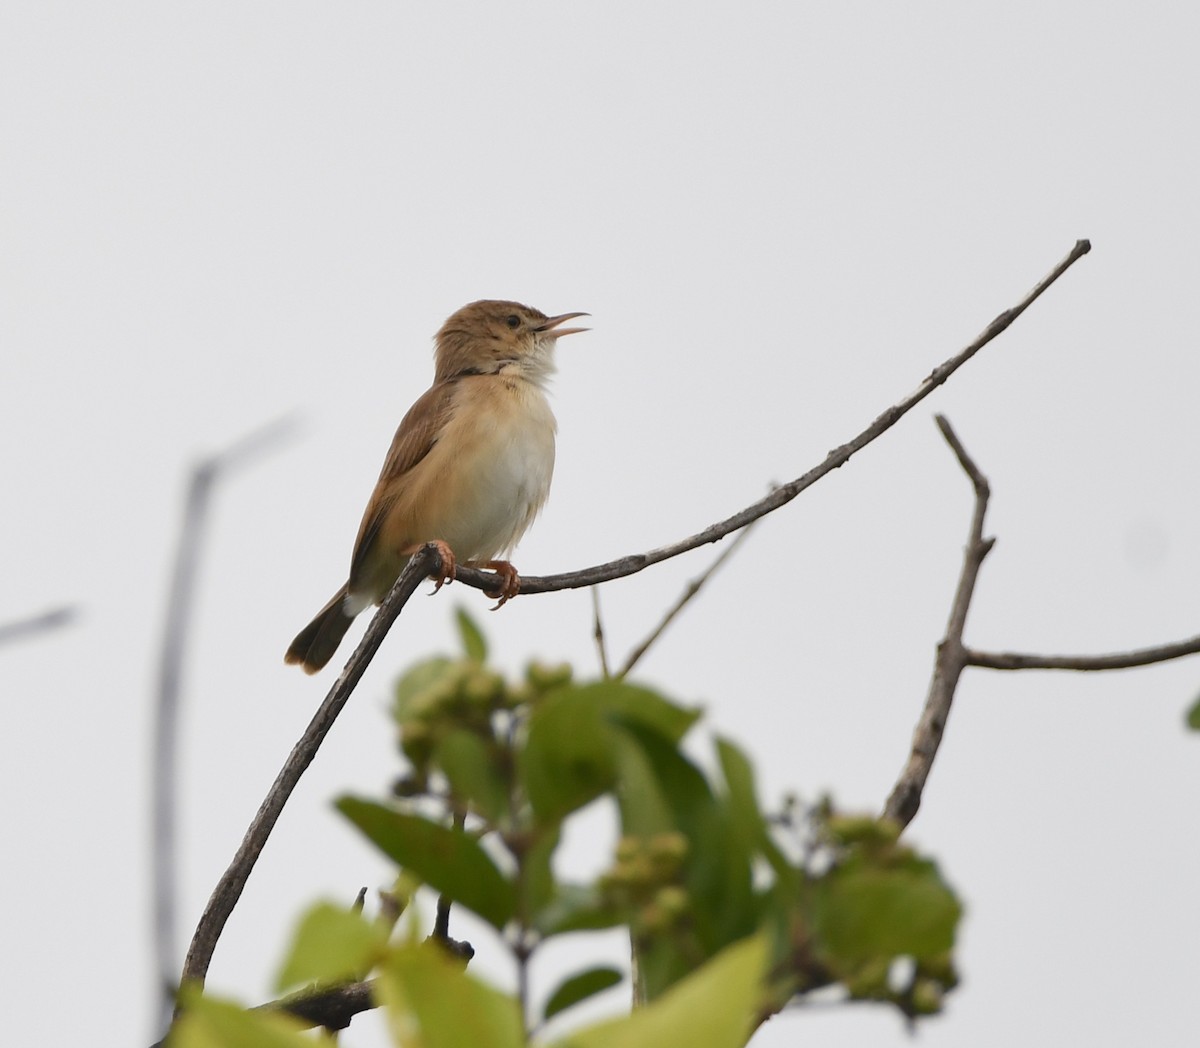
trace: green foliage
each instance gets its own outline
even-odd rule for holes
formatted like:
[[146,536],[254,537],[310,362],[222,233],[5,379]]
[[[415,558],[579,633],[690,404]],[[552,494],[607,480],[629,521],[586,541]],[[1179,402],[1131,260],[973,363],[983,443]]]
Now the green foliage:
[[563,980],[550,996],[544,1008],[543,1015],[547,1020],[575,1004],[619,984],[624,978],[623,973],[617,969],[606,966],[597,966],[578,973]]
[[665,1045],[686,1045],[690,1048],[738,1048],[745,1044],[755,1025],[767,952],[766,944],[761,937],[754,937],[730,947],[681,981],[653,1005],[639,1010],[627,1017],[603,1023],[573,1035],[557,1043],[553,1048],[661,1048]]
[[[853,998],[890,1001],[910,1016],[938,1011],[944,994],[958,983],[951,958],[956,930],[963,908],[933,863],[898,842],[896,826],[871,819],[826,819],[823,828],[836,860],[826,875],[809,883],[806,896],[814,946],[828,972],[845,985]],[[895,964],[906,959],[906,971]]]
[[276,989],[282,991],[306,982],[334,983],[363,977],[383,955],[389,929],[376,922],[367,921],[359,911],[324,902],[315,905],[301,918],[283,966],[276,981]]
[[281,1014],[259,1010],[246,1010],[233,1003],[195,993],[184,995],[185,1013],[171,1035],[169,1042],[170,1048],[311,1048],[315,1045],[333,1046],[335,1042],[325,1035],[315,1040],[298,1021]]
[[462,966],[436,947],[407,944],[395,950],[380,971],[379,992],[386,1008],[388,1022],[394,1044],[407,1048],[520,1048],[525,1044],[524,1030],[517,1003],[513,998],[490,987],[462,970]]
[[[897,826],[868,817],[838,815],[829,804],[769,816],[760,805],[752,763],[730,740],[718,739],[712,770],[703,769],[683,746],[700,714],[648,689],[617,680],[576,682],[569,666],[531,664],[519,681],[508,681],[485,665],[487,646],[477,626],[461,611],[457,620],[465,657],[426,659],[397,683],[393,710],[400,749],[411,766],[389,801],[342,797],[337,807],[397,865],[408,883],[423,883],[489,922],[509,945],[518,969],[536,962],[538,948],[548,937],[622,926],[629,930],[635,961],[635,1014],[567,1036],[557,1048],[626,1048],[677,1043],[702,1048],[744,1045],[758,1022],[811,990],[839,983],[848,998],[890,1002],[908,1017],[937,1011],[956,980],[951,954],[962,908],[933,863],[900,842]],[[479,983],[435,944],[385,943],[383,930],[355,913],[326,905],[310,911],[301,924],[280,980],[284,984],[360,976],[373,964],[395,1044],[422,1048],[523,1045],[529,1004]],[[554,867],[564,824],[602,797],[615,806],[621,825],[611,864],[583,883],[563,880]],[[595,966],[565,979],[543,1007],[547,1020],[622,980],[619,970]]]
[[459,607],[455,612],[456,621],[466,658],[475,662],[482,663],[486,662],[488,651],[486,641],[480,628],[463,608]]
[[513,885],[499,870],[474,836],[458,829],[444,826],[419,815],[400,812],[380,803],[344,796],[336,806],[374,843],[392,859],[430,885],[473,911],[499,929],[513,916],[515,901]]
[[614,786],[615,768],[612,734],[613,728],[603,709],[597,703],[577,700],[573,689],[562,689],[542,700],[530,713],[524,744],[517,755],[518,783],[528,801],[533,821],[538,826],[554,826],[567,816],[610,790]]

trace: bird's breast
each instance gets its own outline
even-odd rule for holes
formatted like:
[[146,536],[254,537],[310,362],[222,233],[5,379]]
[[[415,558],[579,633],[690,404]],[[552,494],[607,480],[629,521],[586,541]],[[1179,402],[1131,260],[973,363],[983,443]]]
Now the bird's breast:
[[532,382],[507,375],[486,375],[465,379],[450,420],[431,454],[439,488],[434,497],[441,508],[432,524],[438,531],[421,539],[443,538],[462,560],[486,560],[508,555],[532,522],[548,497],[554,465],[556,423],[544,392]]

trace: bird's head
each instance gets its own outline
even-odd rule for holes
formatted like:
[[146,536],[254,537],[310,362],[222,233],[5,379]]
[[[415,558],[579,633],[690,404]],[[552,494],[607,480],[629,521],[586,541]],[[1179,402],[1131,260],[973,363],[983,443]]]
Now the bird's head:
[[436,382],[471,374],[494,374],[510,369],[535,382],[542,382],[554,372],[553,351],[557,338],[589,329],[560,327],[564,322],[587,314],[578,311],[550,317],[536,309],[515,302],[498,300],[481,300],[463,307],[449,317],[437,334],[435,348]]

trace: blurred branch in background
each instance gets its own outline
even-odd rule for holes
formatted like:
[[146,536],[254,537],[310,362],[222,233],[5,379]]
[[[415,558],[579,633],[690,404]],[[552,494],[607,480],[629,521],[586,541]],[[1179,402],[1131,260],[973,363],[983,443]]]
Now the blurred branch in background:
[[167,600],[156,689],[152,768],[152,802],[153,930],[155,957],[154,1029],[165,1029],[173,1012],[178,961],[176,938],[176,856],[177,850],[176,775],[179,711],[184,658],[191,625],[195,588],[214,484],[261,453],[294,436],[298,424],[295,416],[286,416],[248,434],[222,452],[200,461],[192,467],[184,502],[183,517]]
[[26,639],[32,636],[68,625],[76,618],[77,610],[70,606],[63,606],[36,615],[6,623],[0,624],[0,644]]

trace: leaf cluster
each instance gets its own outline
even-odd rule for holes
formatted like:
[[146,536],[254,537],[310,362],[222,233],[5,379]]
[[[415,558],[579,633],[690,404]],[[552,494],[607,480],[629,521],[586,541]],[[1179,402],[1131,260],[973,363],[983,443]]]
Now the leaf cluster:
[[[321,904],[306,915],[281,973],[281,987],[344,982],[377,972],[376,994],[398,1045],[520,1045],[526,1043],[530,1002],[501,993],[474,979],[447,950],[393,932],[394,917],[418,883],[476,914],[495,929],[520,967],[533,963],[540,945],[557,936],[624,926],[632,943],[634,1014],[559,1039],[559,1047],[686,1043],[708,1048],[745,1044],[761,1021],[807,993],[836,984],[846,1000],[888,1001],[910,1017],[936,1012],[956,980],[951,954],[961,907],[934,863],[899,841],[896,826],[869,818],[838,815],[829,804],[768,814],[758,800],[752,763],[731,740],[718,739],[707,771],[689,751],[688,738],[701,713],[644,687],[617,680],[577,682],[570,667],[533,664],[514,682],[488,667],[486,642],[474,622],[459,612],[463,656],[427,659],[406,672],[396,686],[393,715],[408,768],[387,799],[342,797],[339,810],[399,867],[399,905],[388,920],[370,920],[357,910]],[[601,800],[614,805],[621,829],[608,866],[586,881],[559,877],[554,864],[566,822]],[[542,1006],[536,1026],[623,980],[623,972],[599,965],[566,975]],[[178,1034],[185,1048],[243,1041],[209,1041],[200,1030],[230,1019],[217,1003],[194,1002]],[[286,1023],[284,1016],[253,1013],[254,1023]]]

